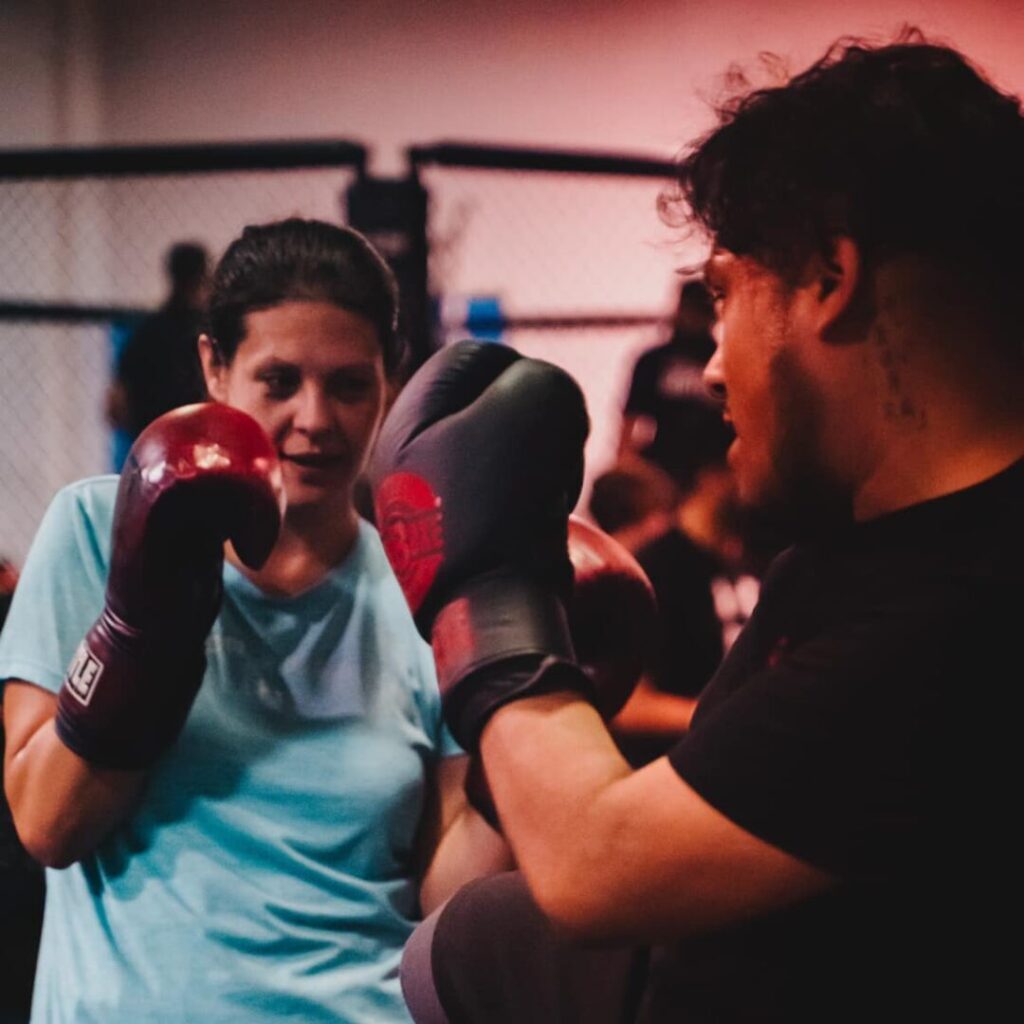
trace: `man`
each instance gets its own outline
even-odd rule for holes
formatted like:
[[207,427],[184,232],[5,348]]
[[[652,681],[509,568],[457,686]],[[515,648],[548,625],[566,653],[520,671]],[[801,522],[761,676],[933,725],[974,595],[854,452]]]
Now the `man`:
[[[382,438],[384,498],[396,473],[425,478],[438,493],[442,528],[463,509],[461,487],[474,496],[460,534],[445,533],[439,568],[413,602],[432,634],[448,718],[469,746],[478,743],[500,817],[535,899],[556,925],[584,938],[658,943],[641,1017],[645,1021],[992,1019],[1008,960],[993,918],[1015,910],[1006,831],[1016,793],[1006,696],[1017,680],[1024,497],[1024,361],[1016,296],[1024,261],[1024,124],[1018,99],[998,93],[958,52],[910,37],[882,49],[845,43],[788,84],[738,98],[680,166],[680,199],[712,238],[706,277],[717,302],[722,333],[706,374],[737,434],[728,454],[743,498],[783,516],[799,538],[768,573],[756,613],[705,692],[688,735],[667,756],[633,773],[618,755],[561,638],[535,593],[558,591],[536,566],[535,550],[554,560],[557,534],[540,514],[525,526],[490,495],[513,482],[549,512],[575,493],[572,467],[554,487],[551,448],[574,419],[556,410],[555,392],[513,365],[488,383],[476,357],[459,381],[480,397],[439,397],[447,381],[429,375],[401,396]],[[469,421],[488,436],[503,475],[497,483],[456,444]],[[535,472],[504,436],[515,425],[523,447],[536,435],[553,439],[534,450]],[[503,404],[516,389],[527,394],[517,421]],[[505,614],[505,635],[487,633],[497,603]],[[471,527],[490,530],[490,546],[470,547]],[[513,581],[495,602],[487,592],[496,579]]]
[[671,335],[666,342],[644,352],[635,363],[623,412],[619,451],[620,457],[639,456],[667,473],[683,493],[689,491],[701,466],[723,454],[731,437],[703,383],[701,371],[715,349],[711,329],[715,319],[712,299],[706,286],[700,280],[688,280],[681,287]]
[[107,395],[107,417],[112,427],[124,431],[130,442],[153,420],[164,413],[185,404],[203,400],[205,393],[197,352],[197,340],[209,285],[208,253],[197,243],[182,242],[172,245],[166,254],[165,267],[169,283],[169,294],[159,310],[146,317],[129,338],[119,356],[116,377]]

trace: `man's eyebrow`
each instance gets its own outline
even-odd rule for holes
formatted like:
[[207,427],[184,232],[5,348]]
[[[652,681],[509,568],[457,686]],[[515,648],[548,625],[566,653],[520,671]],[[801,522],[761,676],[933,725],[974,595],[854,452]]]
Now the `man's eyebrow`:
[[712,284],[720,284],[722,276],[722,264],[729,254],[724,251],[718,249],[713,250],[703,265],[701,276],[705,283]]

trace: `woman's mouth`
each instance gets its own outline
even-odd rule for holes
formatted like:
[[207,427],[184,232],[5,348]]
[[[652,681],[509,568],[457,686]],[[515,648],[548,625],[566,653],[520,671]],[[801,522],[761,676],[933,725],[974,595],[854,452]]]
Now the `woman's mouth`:
[[308,453],[281,453],[280,458],[295,465],[299,468],[313,470],[327,470],[342,467],[347,464],[347,456],[343,453],[306,452]]

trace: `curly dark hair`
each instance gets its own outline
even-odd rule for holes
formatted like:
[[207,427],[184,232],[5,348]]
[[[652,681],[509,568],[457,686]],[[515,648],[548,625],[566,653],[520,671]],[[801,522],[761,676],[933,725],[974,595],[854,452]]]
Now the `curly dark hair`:
[[246,331],[245,315],[292,300],[321,300],[365,317],[376,329],[387,374],[396,373],[403,353],[397,333],[397,286],[391,270],[367,240],[355,230],[321,221],[293,218],[244,228],[242,235],[230,244],[214,271],[206,329],[215,344],[216,358],[230,364]]
[[746,92],[718,108],[719,126],[697,142],[680,162],[677,186],[662,197],[662,210],[668,219],[682,218],[706,229],[719,247],[755,258],[788,278],[839,234],[856,239],[867,262],[900,253],[921,254],[977,279],[994,273],[1000,282],[992,294],[1019,280],[1024,232],[1024,125],[1019,98],[1000,92],[957,50],[927,42],[918,29],[906,28],[893,44],[875,47],[856,39],[839,39],[818,62],[783,85]]

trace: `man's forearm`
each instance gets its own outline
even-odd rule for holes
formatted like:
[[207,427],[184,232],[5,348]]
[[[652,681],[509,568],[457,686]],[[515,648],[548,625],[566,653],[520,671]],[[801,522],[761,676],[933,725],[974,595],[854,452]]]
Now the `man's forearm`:
[[590,905],[595,896],[602,901],[603,894],[594,892],[593,883],[605,888],[615,881],[606,870],[616,827],[615,785],[632,774],[593,706],[569,694],[553,694],[514,702],[496,712],[483,733],[481,749],[506,835],[540,905],[553,919],[571,929],[590,931],[589,916],[600,910]]
[[483,732],[481,747],[489,781],[506,833],[538,904],[556,923],[582,938],[633,941],[668,940],[729,924],[806,898],[833,883],[828,875],[745,831],[708,803],[675,770],[666,757],[633,772],[620,755],[596,711],[586,703],[563,693],[515,701],[496,712]]

